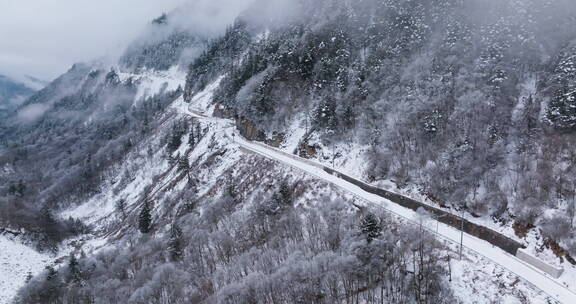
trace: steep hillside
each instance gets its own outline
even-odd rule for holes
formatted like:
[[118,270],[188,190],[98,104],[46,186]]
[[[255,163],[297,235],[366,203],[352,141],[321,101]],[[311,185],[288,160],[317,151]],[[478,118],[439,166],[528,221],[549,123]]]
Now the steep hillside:
[[[568,1],[512,0],[325,0],[273,1],[257,0],[221,32],[198,24],[224,16],[216,11],[198,12],[192,4],[155,19],[129,47],[116,65],[97,63],[74,65],[69,71],[21,103],[9,119],[0,119],[0,240],[15,250],[0,252],[3,268],[14,274],[14,282],[0,281],[0,289],[12,290],[4,299],[24,304],[49,303],[571,303],[576,275],[576,244],[572,227],[576,209],[574,142],[576,138],[576,5]],[[359,195],[355,185],[343,187],[344,173],[395,195],[440,209],[407,208],[390,197]],[[522,246],[535,257],[565,271],[555,279],[511,256]],[[478,226],[514,243],[513,251],[475,238]],[[24,266],[18,259],[19,252],[32,262]],[[457,223],[470,225],[459,235]],[[301,163],[320,170],[303,170]],[[437,218],[438,213],[450,216],[450,220]],[[461,247],[456,239],[470,241]]]
[[190,66],[185,94],[187,100],[220,74],[226,73],[213,101],[217,105],[215,114],[237,120],[244,135],[344,169],[351,174],[379,185],[391,185],[398,190],[435,205],[464,212],[471,218],[497,223],[506,231],[516,226],[519,237],[532,228],[537,237],[559,242],[572,253],[576,253],[571,230],[574,216],[574,143],[574,47],[574,6],[564,1],[542,3],[538,1],[301,1],[296,7],[301,13],[283,23],[254,23],[249,11],[221,38],[211,43],[206,52]]
[[[189,107],[180,98],[165,115],[156,134],[133,151],[113,170],[113,178],[102,184],[102,191],[84,204],[66,211],[64,215],[82,219],[99,229],[89,244],[105,239],[105,245],[80,260],[72,259],[56,272],[47,272],[36,277],[20,293],[17,303],[28,303],[93,301],[97,303],[162,303],[169,302],[228,303],[271,302],[294,303],[343,303],[353,300],[368,302],[388,301],[402,302],[417,298],[426,303],[452,303],[470,298],[486,303],[500,299],[532,299],[543,302],[551,299],[525,282],[514,281],[514,276],[503,269],[487,267],[481,258],[470,254],[465,261],[455,262],[457,248],[436,239],[427,231],[399,220],[316,178],[308,176],[297,169],[277,164],[239,148],[231,135],[235,125],[230,121],[192,118],[179,109]],[[491,276],[497,275],[503,278],[493,293],[477,295],[471,292],[474,284],[462,275],[470,271],[476,273],[475,286],[491,286]],[[212,95],[205,91],[194,98],[196,107]]]

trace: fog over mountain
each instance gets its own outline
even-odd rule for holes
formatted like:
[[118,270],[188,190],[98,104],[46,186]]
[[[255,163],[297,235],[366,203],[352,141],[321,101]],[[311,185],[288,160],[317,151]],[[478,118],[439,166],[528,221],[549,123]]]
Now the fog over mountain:
[[50,80],[55,78],[67,70],[74,62],[89,61],[107,56],[117,56],[130,40],[134,39],[151,19],[163,12],[169,12],[185,0],[125,0],[121,1],[109,0],[92,1],[86,0],[24,0],[16,1],[9,0],[0,2],[0,37],[2,37],[2,46],[0,50],[0,73],[19,79],[27,75]]
[[22,103],[24,102],[26,98],[33,94],[34,88],[38,88],[38,85],[31,84],[32,80],[25,84],[9,78],[5,76],[0,75],[0,117],[4,118],[7,116]]
[[[59,12],[34,24],[46,26],[45,37],[31,44],[8,43],[0,46],[0,69],[41,76],[55,74],[66,64],[66,71],[35,92],[5,78],[0,78],[0,98],[4,92],[4,115],[0,104],[0,243],[6,250],[0,250],[0,304],[82,303],[576,303],[576,149],[576,2],[569,0],[198,0],[163,2],[88,3],[1,4],[19,16],[39,5]],[[50,27],[54,16],[62,16],[70,28]],[[21,17],[0,13],[0,22],[9,23]],[[78,8],[75,15],[62,8]]]

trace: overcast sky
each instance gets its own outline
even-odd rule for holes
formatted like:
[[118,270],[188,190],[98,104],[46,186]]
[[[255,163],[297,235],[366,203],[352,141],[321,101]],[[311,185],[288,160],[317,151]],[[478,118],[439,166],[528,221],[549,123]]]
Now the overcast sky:
[[44,80],[50,80],[65,72],[74,62],[87,61],[106,55],[115,55],[143,30],[144,26],[161,13],[169,11],[187,0],[0,0],[0,73],[15,77],[26,75],[34,76]]

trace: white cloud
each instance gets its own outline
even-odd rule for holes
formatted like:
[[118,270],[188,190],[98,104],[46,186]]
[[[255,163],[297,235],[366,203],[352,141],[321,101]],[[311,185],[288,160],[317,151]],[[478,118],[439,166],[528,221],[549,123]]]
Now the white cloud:
[[26,122],[30,122],[34,121],[42,116],[50,107],[49,105],[43,104],[31,104],[19,110],[17,116],[19,120]]
[[124,48],[153,18],[158,16],[163,12],[168,12],[187,0],[23,0],[0,0],[0,72],[14,77],[30,75],[45,79],[52,79],[66,70],[75,62],[88,61],[106,55],[114,55]]

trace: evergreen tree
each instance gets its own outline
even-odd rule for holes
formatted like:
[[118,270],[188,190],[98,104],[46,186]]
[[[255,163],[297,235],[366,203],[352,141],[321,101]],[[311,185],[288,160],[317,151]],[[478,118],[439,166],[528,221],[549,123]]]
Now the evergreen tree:
[[567,83],[564,83],[561,88],[560,88],[555,91],[550,104],[547,115],[553,126],[559,129],[572,130],[576,130],[576,89],[570,89]]
[[29,271],[27,274],[25,282],[28,283],[31,281],[33,277],[32,272]]
[[185,202],[182,209],[184,214],[187,214],[193,212],[196,207],[196,202],[192,200]]
[[523,120],[524,126],[527,130],[527,131],[531,131],[535,129],[538,125],[538,110],[536,102],[534,100],[532,95],[530,95],[526,100],[523,115],[521,118]]
[[227,188],[226,193],[234,203],[235,205],[240,203],[241,201],[241,200],[238,195],[238,190],[235,184],[233,183],[229,183],[229,185]]
[[557,66],[555,67],[553,85],[554,89],[547,113],[547,117],[554,127],[558,129],[570,131],[576,130],[576,47],[571,47],[561,52]]
[[179,132],[175,131],[171,135],[167,148],[170,153],[176,151],[181,145],[182,144],[181,135]]
[[170,233],[170,238],[168,243],[168,247],[169,255],[171,261],[178,261],[182,258],[183,254],[183,248],[182,231],[178,224],[174,223],[171,228]]
[[81,284],[82,280],[82,275],[78,261],[73,253],[72,255],[71,253],[68,266],[69,268],[69,281],[75,284]]
[[17,185],[13,182],[11,182],[9,187],[8,189],[8,193],[9,195],[13,195],[17,194]]
[[59,298],[62,285],[59,275],[55,268],[51,266],[46,266],[46,281],[44,284],[44,288],[43,292],[39,295],[42,297],[43,303],[57,303],[57,299]]
[[116,209],[121,215],[123,220],[126,220],[127,216],[126,211],[126,200],[122,198],[116,204]]
[[202,129],[200,124],[198,124],[200,123],[196,124],[196,130],[195,134],[196,136],[197,142],[200,142],[203,136],[203,134]]
[[362,234],[364,234],[368,243],[371,243],[373,239],[377,238],[381,235],[382,227],[381,227],[379,222],[375,215],[374,215],[370,213],[363,217],[363,218],[361,222],[360,227]]
[[336,110],[336,100],[332,97],[326,97],[320,104],[318,108],[316,109],[315,118],[316,123],[321,127],[330,130],[336,130],[338,125],[338,120]]
[[352,105],[348,105],[342,115],[342,123],[344,127],[348,130],[353,129],[351,128],[355,127],[355,122],[356,116],[353,109]]
[[58,274],[54,267],[50,266],[46,266],[45,268],[47,272],[46,279],[48,281],[52,280],[56,278],[57,278]]
[[17,186],[17,194],[21,197],[23,196],[26,189],[26,187],[22,179],[20,179]]
[[139,215],[139,229],[141,233],[146,234],[152,231],[152,226],[151,204],[150,200],[147,199],[144,203]]
[[291,187],[286,182],[282,182],[280,185],[278,190],[273,194],[270,203],[263,205],[266,207],[262,211],[267,215],[276,215],[281,214],[292,206],[293,202],[292,193]]
[[56,250],[56,243],[60,241],[64,237],[62,227],[53,213],[50,207],[45,206],[40,210],[40,215],[38,219],[38,224],[43,228],[44,232],[44,238],[41,245],[52,250]]
[[169,153],[171,153],[177,150],[182,144],[182,138],[185,133],[186,126],[179,123],[175,123],[173,127],[172,131],[169,137],[168,142],[167,149]]
[[167,24],[168,18],[167,14],[165,13],[164,12],[161,16],[153,20],[152,23],[156,25],[162,25]]
[[291,206],[293,202],[292,191],[290,185],[286,182],[282,182],[280,185],[279,189],[273,196],[273,200],[278,206],[283,207]]
[[178,159],[178,169],[182,171],[188,171],[190,167],[188,157],[184,155]]
[[11,195],[15,195],[21,197],[23,196],[26,189],[26,187],[22,179],[20,179],[17,183],[12,182],[10,185],[9,189],[8,187],[8,193]]
[[191,128],[188,139],[188,142],[189,146],[194,147],[196,144],[194,128]]

